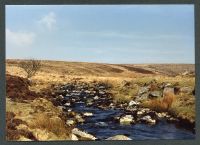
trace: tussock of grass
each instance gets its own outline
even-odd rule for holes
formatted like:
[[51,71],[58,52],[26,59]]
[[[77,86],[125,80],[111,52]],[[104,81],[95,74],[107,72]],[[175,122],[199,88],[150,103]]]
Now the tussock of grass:
[[46,114],[41,114],[43,113],[39,114],[38,114],[35,119],[31,121],[30,127],[33,129],[42,129],[42,130],[44,129],[55,134],[56,135],[60,137],[64,137],[64,136],[68,137],[71,131],[70,128],[65,125],[65,122],[58,117],[52,118],[48,118],[50,117]]
[[169,110],[175,100],[175,95],[171,93],[166,93],[163,98],[161,98],[150,100],[143,102],[142,106],[147,107],[153,110],[160,112],[165,112]]

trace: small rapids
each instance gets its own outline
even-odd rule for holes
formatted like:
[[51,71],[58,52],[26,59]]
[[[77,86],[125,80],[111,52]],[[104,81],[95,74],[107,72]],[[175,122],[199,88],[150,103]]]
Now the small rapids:
[[84,130],[100,139],[105,139],[112,136],[116,135],[121,134],[125,135],[132,139],[140,140],[151,139],[193,139],[196,137],[195,136],[192,132],[185,129],[176,127],[175,124],[169,123],[168,123],[164,120],[163,120],[159,122],[155,125],[142,124],[128,125],[121,125],[112,121],[112,117],[118,114],[124,112],[121,110],[114,110],[112,109],[108,110],[104,110],[92,107],[86,107],[84,103],[76,103],[75,107],[72,109],[74,110],[81,113],[82,112],[92,112],[94,116],[90,117],[87,117],[85,123],[77,125],[77,127]]

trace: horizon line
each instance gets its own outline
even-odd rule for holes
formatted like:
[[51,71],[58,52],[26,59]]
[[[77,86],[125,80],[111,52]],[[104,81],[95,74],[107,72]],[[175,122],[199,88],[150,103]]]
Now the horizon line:
[[180,65],[182,64],[195,65],[195,63],[179,63],[181,62],[176,63],[172,62],[166,63],[115,63],[101,62],[96,62],[82,61],[77,61],[63,60],[57,60],[51,59],[53,60],[45,59],[38,59],[32,58],[28,59],[18,58],[6,58],[6,62],[8,60],[28,60],[33,59],[43,61],[51,61],[64,62],[79,63],[89,63],[102,64],[121,65],[126,65],[137,64],[135,65],[139,64],[137,65],[142,64],[148,65],[155,64],[180,64]]

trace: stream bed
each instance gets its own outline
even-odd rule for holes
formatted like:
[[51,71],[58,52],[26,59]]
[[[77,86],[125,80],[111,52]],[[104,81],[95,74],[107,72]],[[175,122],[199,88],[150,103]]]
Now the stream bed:
[[[84,121],[76,121],[76,127],[81,130],[85,131],[90,134],[101,140],[103,140],[116,135],[124,135],[130,138],[135,140],[156,139],[195,139],[195,133],[191,130],[187,130],[186,128],[192,129],[195,127],[191,127],[185,124],[180,127],[176,126],[181,124],[180,121],[175,118],[164,112],[163,111],[164,115],[149,109],[138,106],[139,101],[135,100],[132,100],[128,103],[121,102],[117,103],[113,101],[113,94],[108,90],[112,88],[108,84],[95,82],[89,84],[84,82],[75,82],[59,86],[55,94],[57,96],[56,100],[60,106],[63,106],[66,113],[68,119],[73,123],[77,115],[82,116]],[[151,93],[155,96],[155,93],[149,92],[148,86],[145,85],[139,89],[137,98],[142,99],[146,94],[147,99]],[[164,86],[163,90],[168,91],[175,90],[172,88],[165,88]],[[129,125],[122,123],[127,120],[131,122]],[[85,116],[85,113],[90,114]]]
[[151,139],[193,139],[195,138],[195,134],[188,130],[181,128],[176,127],[175,124],[169,123],[168,123],[164,120],[160,121],[155,125],[142,124],[128,125],[122,125],[118,123],[112,121],[112,117],[120,113],[123,113],[123,110],[113,110],[115,109],[104,110],[94,107],[86,107],[84,103],[76,103],[74,107],[72,109],[79,113],[84,112],[92,112],[94,116],[88,117],[87,117],[85,122],[82,124],[78,124],[77,127],[93,135],[101,140],[105,139],[112,136],[122,134],[127,136],[132,139],[140,140]]

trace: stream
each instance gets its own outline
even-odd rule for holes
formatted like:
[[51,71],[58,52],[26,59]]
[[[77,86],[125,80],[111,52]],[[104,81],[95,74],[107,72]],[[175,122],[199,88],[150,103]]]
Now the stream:
[[[158,120],[158,114],[150,110],[146,112],[140,113],[146,109],[144,108],[139,108],[136,104],[136,111],[131,111],[131,112],[127,110],[127,106],[123,103],[119,104],[114,103],[112,98],[112,94],[110,94],[108,90],[109,86],[103,83],[93,83],[89,84],[82,82],[73,82],[75,83],[70,83],[59,87],[56,92],[57,98],[57,102],[59,102],[61,106],[65,108],[66,113],[69,113],[68,109],[79,114],[83,114],[87,112],[91,114],[92,112],[92,116],[85,116],[83,124],[80,122],[76,124],[76,127],[93,135],[98,139],[103,140],[116,135],[124,135],[130,138],[135,140],[158,139],[195,139],[195,132],[186,129],[187,126],[178,127],[175,122],[170,122],[164,117]],[[142,116],[149,117],[146,121],[147,123],[136,121],[135,123],[127,125],[123,125],[123,123],[118,122],[114,119],[118,116],[122,117],[123,116],[129,114],[133,115],[134,117],[140,117],[136,120],[141,120],[142,118],[137,115],[139,112]],[[151,125],[147,122],[156,116],[155,118],[157,121]],[[143,89],[145,87],[141,87],[142,91],[147,91]]]
[[109,110],[105,110],[99,109],[95,107],[86,107],[84,103],[76,103],[74,107],[72,109],[79,113],[84,112],[92,112],[94,116],[88,117],[87,117],[85,122],[82,124],[78,124],[77,127],[91,134],[100,139],[105,139],[112,136],[122,134],[127,136],[132,139],[140,140],[151,139],[194,139],[196,135],[192,133],[192,132],[185,129],[176,127],[175,124],[169,123],[168,123],[164,120],[160,121],[155,125],[142,124],[128,125],[121,125],[118,123],[112,121],[112,117],[118,114],[124,112],[121,110],[115,110],[111,109]]

